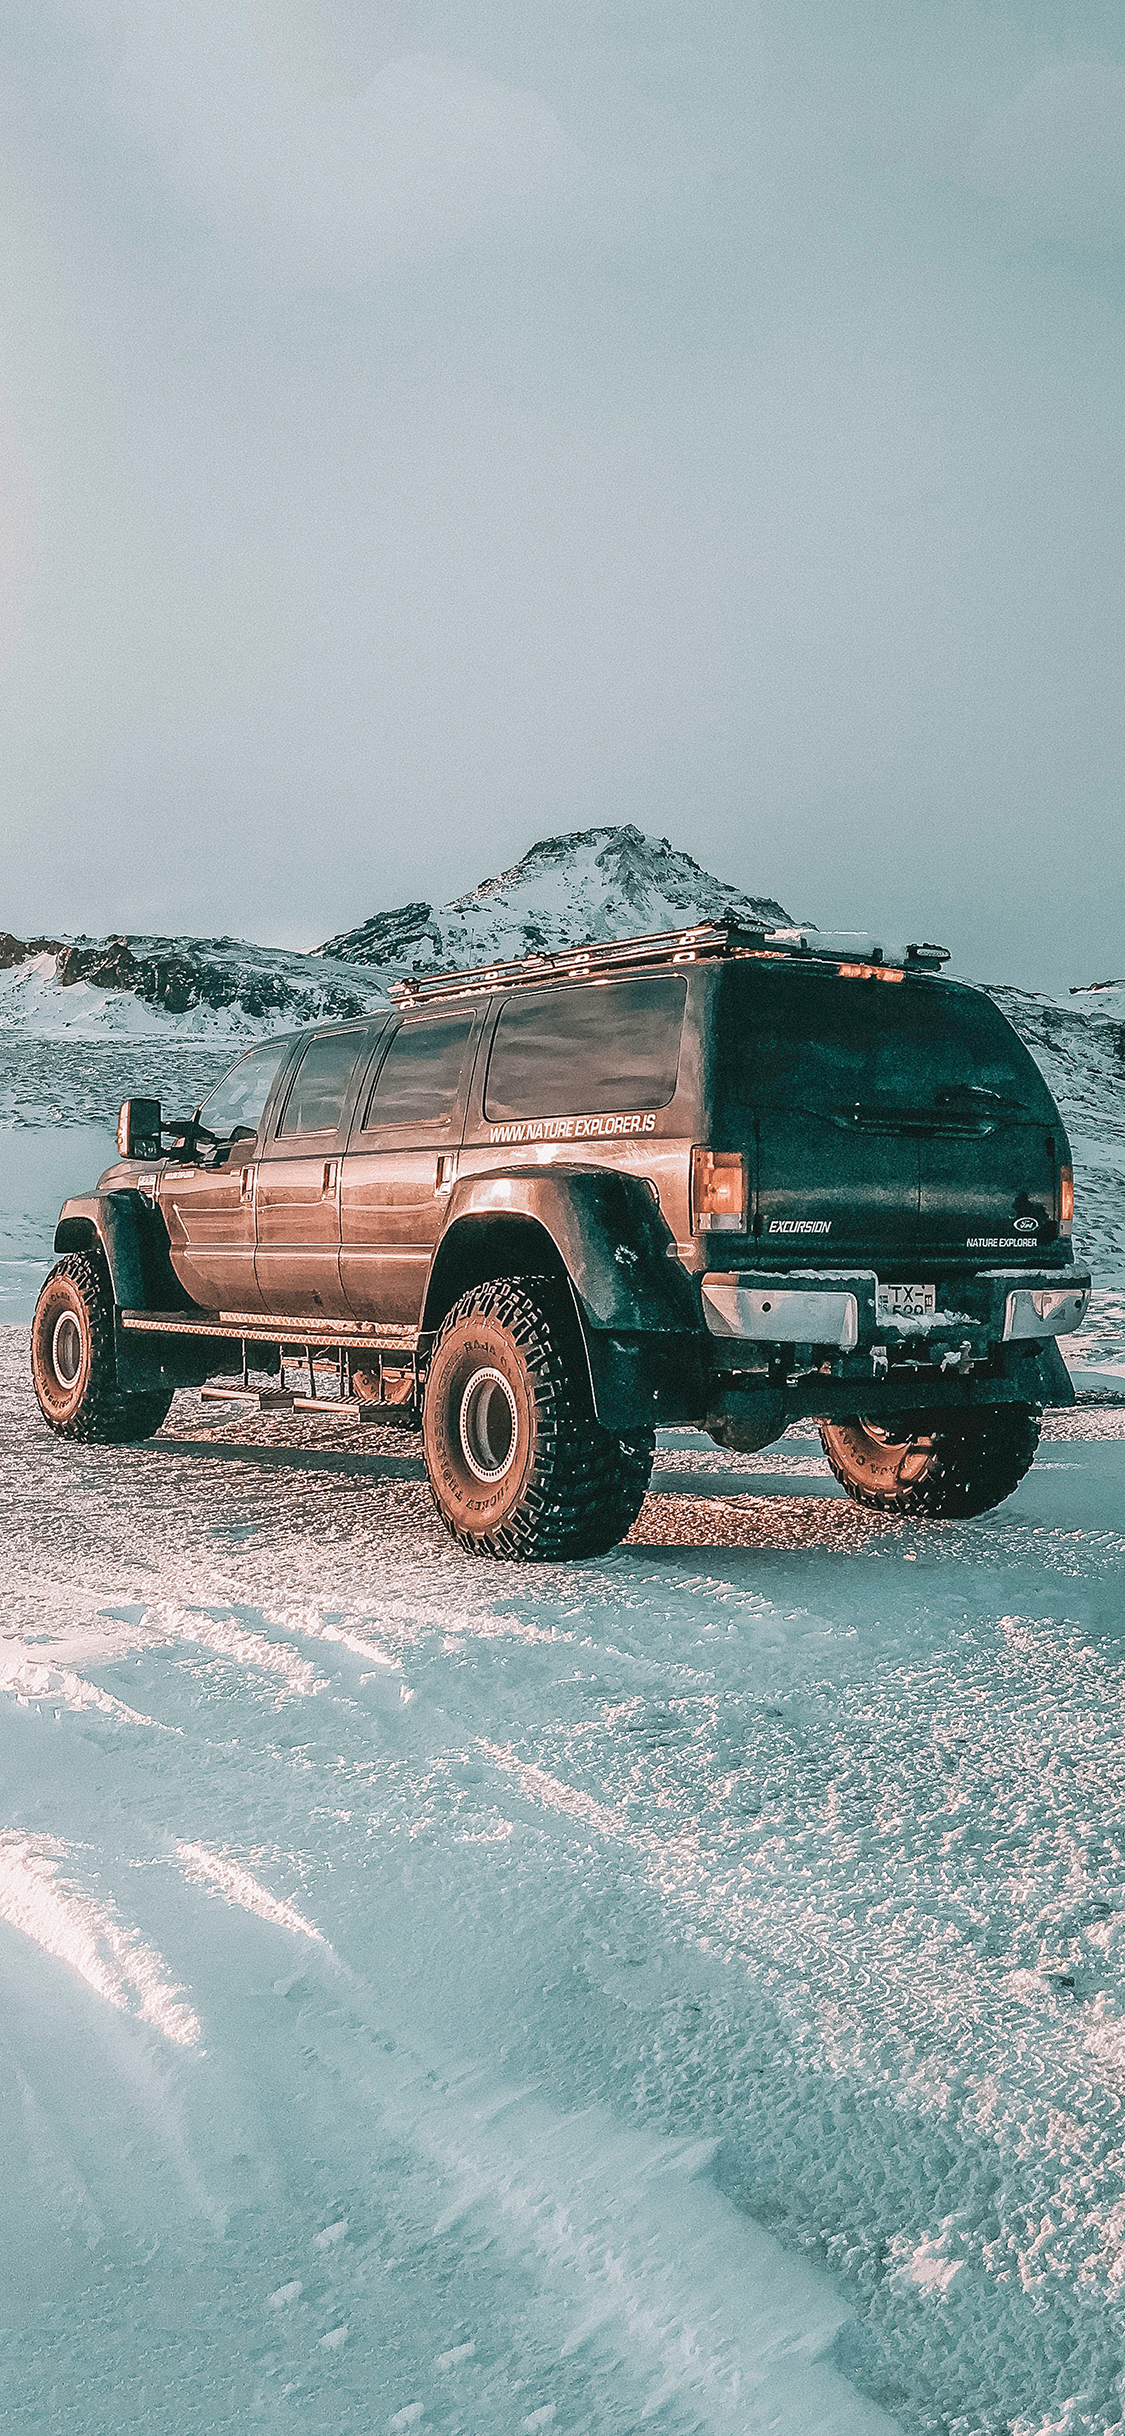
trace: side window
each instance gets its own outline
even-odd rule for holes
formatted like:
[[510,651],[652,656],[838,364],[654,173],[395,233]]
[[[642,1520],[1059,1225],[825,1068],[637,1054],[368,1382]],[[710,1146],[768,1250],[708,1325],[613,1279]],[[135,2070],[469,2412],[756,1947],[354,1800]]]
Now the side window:
[[339,1125],[350,1082],[359,1057],[369,1044],[369,1034],[358,1029],[318,1035],[311,1039],[288,1091],[278,1133],[281,1138],[300,1137],[335,1129]]
[[402,1126],[425,1123],[435,1125],[450,1120],[457,1102],[468,1046],[475,1025],[473,1015],[422,1019],[405,1023],[393,1038],[379,1071],[363,1119],[362,1131],[384,1126]]
[[268,1096],[283,1061],[288,1059],[292,1045],[291,1037],[266,1043],[247,1052],[201,1104],[198,1114],[200,1123],[222,1141],[240,1127],[258,1130]]
[[485,1115],[491,1121],[658,1109],[675,1095],[686,988],[684,976],[664,974],[605,984],[587,983],[560,990],[531,990],[505,1003],[494,1035],[486,1084]]

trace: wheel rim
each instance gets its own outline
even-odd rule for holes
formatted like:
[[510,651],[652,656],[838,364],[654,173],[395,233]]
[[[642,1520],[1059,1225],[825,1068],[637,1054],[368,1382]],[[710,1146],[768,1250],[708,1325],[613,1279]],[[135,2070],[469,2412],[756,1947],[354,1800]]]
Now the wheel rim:
[[83,1360],[83,1344],[80,1324],[75,1313],[67,1309],[56,1321],[51,1340],[51,1358],[55,1377],[64,1389],[72,1389],[80,1378]]
[[864,1418],[858,1422],[858,1427],[868,1441],[894,1461],[894,1479],[903,1487],[912,1486],[926,1469],[932,1449],[932,1435],[928,1430],[901,1436],[901,1421],[897,1427]]
[[490,1485],[502,1479],[512,1466],[516,1455],[518,1417],[515,1397],[509,1382],[497,1368],[489,1367],[475,1372],[462,1393],[459,1414],[459,1438],[464,1459],[475,1478]]

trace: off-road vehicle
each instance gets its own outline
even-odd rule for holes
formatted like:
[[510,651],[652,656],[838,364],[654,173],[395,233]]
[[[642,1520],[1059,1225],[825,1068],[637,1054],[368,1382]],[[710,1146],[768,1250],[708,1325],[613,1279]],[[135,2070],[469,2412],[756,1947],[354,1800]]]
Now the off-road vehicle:
[[[1061,1116],[1034,1061],[988,995],[941,976],[944,949],[719,924],[402,984],[386,1014],[326,1024],[250,1048],[190,1119],[164,1124],[158,1100],[132,1099],[121,1110],[118,1163],[63,1209],[32,1332],[33,1376],[43,1415],[62,1438],[126,1441],[158,1429],[178,1386],[314,1405],[326,1366],[352,1409],[415,1422],[438,1510],[464,1549],[485,1556],[564,1558],[605,1551],[634,1523],[649,1480],[657,1426],[697,1427],[728,1448],[761,1448],[798,1416],[816,1417],[831,1466],[853,1498],[900,1513],[945,1517],[981,1512],[1010,1494],[1033,1460],[1042,1408],[1074,1399],[1055,1336],[1080,1324],[1091,1282],[1071,1257],[1072,1170]],[[292,1360],[307,1365],[307,1391],[283,1381]]]

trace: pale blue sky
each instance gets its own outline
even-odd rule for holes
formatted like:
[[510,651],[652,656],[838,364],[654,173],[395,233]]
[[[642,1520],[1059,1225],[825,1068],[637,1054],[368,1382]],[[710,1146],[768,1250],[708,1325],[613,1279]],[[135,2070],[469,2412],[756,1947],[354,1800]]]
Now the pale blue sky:
[[303,945],[408,896],[448,897],[556,829],[630,819],[804,917],[947,937],[961,969],[1050,987],[1125,970],[1122,791],[1122,478],[1125,42],[1120,9],[1094,0],[794,0],[792,5],[573,0],[10,0],[0,8],[0,751],[4,765],[2,927],[228,930]]

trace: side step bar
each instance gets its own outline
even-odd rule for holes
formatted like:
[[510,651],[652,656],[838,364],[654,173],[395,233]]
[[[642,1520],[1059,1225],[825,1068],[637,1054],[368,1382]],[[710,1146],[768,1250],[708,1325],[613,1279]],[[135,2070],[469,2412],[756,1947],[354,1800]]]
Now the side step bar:
[[351,1321],[205,1311],[121,1311],[118,1316],[123,1331],[205,1338],[216,1338],[329,1351],[348,1350],[409,1354],[418,1350],[423,1336],[416,1327]]

